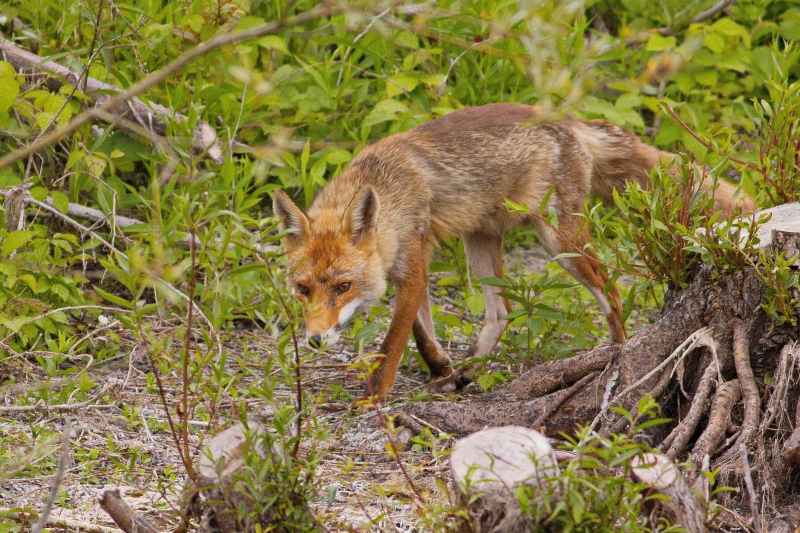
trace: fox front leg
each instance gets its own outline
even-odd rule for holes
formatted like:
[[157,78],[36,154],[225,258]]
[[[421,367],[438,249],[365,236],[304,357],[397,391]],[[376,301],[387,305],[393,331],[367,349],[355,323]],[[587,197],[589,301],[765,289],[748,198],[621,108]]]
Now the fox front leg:
[[[397,295],[394,311],[387,334],[379,351],[385,356],[370,378],[370,386],[366,392],[376,396],[381,401],[385,399],[394,382],[396,373],[410,334],[413,328],[420,352],[428,365],[433,377],[440,378],[449,376],[452,372],[449,359],[432,336],[432,320],[428,321],[420,310],[424,304],[430,313],[427,288],[427,275],[425,246],[420,238],[413,246],[406,265],[404,278],[395,281]],[[423,321],[419,321],[422,313]]]

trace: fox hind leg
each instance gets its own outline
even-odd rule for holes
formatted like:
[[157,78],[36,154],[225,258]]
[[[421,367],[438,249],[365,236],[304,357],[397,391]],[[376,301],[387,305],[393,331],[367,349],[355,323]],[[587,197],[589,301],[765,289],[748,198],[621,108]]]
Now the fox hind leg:
[[[441,380],[452,375],[451,361],[435,338],[435,334],[428,291],[426,290],[412,328],[413,335],[418,351],[429,368],[432,382],[436,383]],[[450,390],[456,390],[454,385]],[[447,392],[445,389],[438,392]]]
[[[474,233],[463,236],[463,240],[469,265],[475,277],[481,279],[493,277],[503,278],[503,235]],[[500,289],[494,286],[482,285],[485,307],[483,326],[474,345],[471,350],[471,356],[482,356],[488,354],[494,349],[507,326],[506,315],[512,310],[508,300],[499,295]]]
[[622,306],[618,288],[614,284],[606,293],[606,286],[609,280],[607,274],[600,268],[599,261],[595,254],[584,247],[588,240],[588,232],[585,226],[577,215],[560,214],[559,219],[559,231],[543,223],[536,224],[540,240],[550,254],[555,255],[562,253],[577,253],[577,256],[556,259],[558,263],[590,291],[598,303],[606,318],[611,340],[615,343],[620,343],[626,341],[627,337],[622,318]]

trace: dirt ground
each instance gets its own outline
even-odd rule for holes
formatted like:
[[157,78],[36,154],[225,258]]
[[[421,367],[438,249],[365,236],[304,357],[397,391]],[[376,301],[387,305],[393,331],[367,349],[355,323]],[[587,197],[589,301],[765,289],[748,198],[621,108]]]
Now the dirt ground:
[[[87,531],[97,526],[115,528],[96,500],[106,489],[119,488],[125,500],[162,530],[174,529],[177,523],[174,512],[180,506],[179,493],[185,474],[158,395],[148,390],[147,375],[152,370],[143,351],[131,344],[129,356],[89,369],[95,381],[94,395],[101,386],[112,402],[96,401],[77,409],[54,411],[42,408],[18,413],[10,407],[21,392],[44,384],[26,382],[0,389],[0,437],[27,435],[34,442],[33,430],[25,429],[38,424],[62,429],[67,418],[71,423],[71,455],[82,459],[69,464],[50,520],[72,521],[67,529]],[[315,415],[330,429],[331,438],[323,443],[324,456],[317,469],[316,483],[320,499],[312,505],[315,512],[331,530],[415,531],[420,516],[413,504],[411,483],[430,502],[445,502],[454,495],[446,455],[437,461],[432,452],[409,443],[410,432],[404,431],[395,436],[404,469],[386,453],[386,431],[374,412],[350,411],[348,401],[314,406]],[[363,391],[363,382],[347,366],[354,357],[351,340],[343,338],[335,348],[315,356],[313,362],[302,367],[304,391],[311,397],[330,390],[331,382],[340,385],[354,398]],[[24,473],[10,477],[0,475],[0,506],[40,509],[50,490],[52,475],[24,477]],[[226,346],[230,354],[250,353],[246,365],[256,376],[265,359],[274,356],[274,339],[261,331],[242,329]],[[412,394],[424,389],[426,374],[415,360],[400,369],[385,412],[389,414]],[[540,249],[512,249],[506,263],[519,272],[542,272],[548,261]],[[190,438],[194,449],[227,425],[238,414],[222,412],[214,426],[201,421],[192,421]],[[445,347],[456,361],[467,352],[469,338],[451,340]],[[248,411],[253,417],[270,419],[270,412],[256,402],[248,402]],[[455,441],[432,427],[439,450],[449,450]],[[59,443],[50,443],[50,452],[35,461],[57,463]],[[179,393],[176,376],[166,376],[164,383],[170,397]],[[230,356],[227,371],[235,374],[243,363]],[[472,383],[461,395],[471,397],[481,394],[480,388]],[[460,313],[445,297],[436,302],[455,313]],[[257,378],[250,377],[236,385],[242,387]],[[60,387],[61,383],[53,379],[49,387]],[[124,337],[124,331],[118,324],[116,332]],[[289,398],[290,390],[278,391]],[[439,489],[443,483],[450,495]],[[15,453],[12,445],[4,453]],[[141,411],[130,415],[133,407]]]

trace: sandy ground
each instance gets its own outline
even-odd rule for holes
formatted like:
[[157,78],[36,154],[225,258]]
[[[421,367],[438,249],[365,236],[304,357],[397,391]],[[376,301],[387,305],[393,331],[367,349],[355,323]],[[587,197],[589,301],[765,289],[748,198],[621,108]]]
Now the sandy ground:
[[[90,525],[115,527],[96,502],[99,495],[109,488],[120,488],[126,501],[163,530],[174,529],[184,471],[160,398],[145,378],[151,369],[143,350],[131,340],[129,356],[88,368],[95,387],[85,394],[99,397],[76,409],[62,410],[47,409],[44,405],[22,412],[9,409],[23,394],[31,398],[41,386],[56,390],[67,385],[66,378],[54,378],[45,386],[40,367],[29,365],[26,379],[0,389],[0,431],[7,472],[0,471],[0,506],[40,510],[52,483],[60,445],[54,438],[43,444],[37,433],[63,429],[67,418],[71,422],[70,459],[51,519],[73,519],[71,530],[88,530]],[[345,340],[339,346],[318,355],[302,368],[304,388],[309,397],[328,397],[328,402],[311,408],[320,422],[329,428],[330,437],[319,445],[325,450],[315,478],[319,496],[311,507],[330,530],[389,531],[420,531],[421,512],[412,493],[416,490],[431,507],[454,496],[446,457],[409,442],[410,431],[393,435],[401,451],[399,464],[386,453],[387,428],[375,414],[348,410],[349,402],[330,400],[333,383],[355,398],[364,387],[354,370],[345,369],[353,356],[351,343]],[[236,387],[240,390],[258,383],[265,360],[275,356],[274,339],[261,331],[243,329],[227,341],[228,373],[242,376]],[[190,442],[195,454],[202,442],[230,423],[237,415],[231,407],[234,396],[225,393],[210,424],[197,419],[190,422]],[[424,388],[426,375],[414,359],[399,371],[387,413]],[[547,260],[538,249],[511,251],[506,263],[523,271],[542,271]],[[270,420],[270,410],[260,401],[248,401],[249,416]],[[164,381],[168,400],[173,403],[180,393],[177,376],[166,376]],[[455,359],[466,350],[468,338],[452,340],[449,346]],[[435,444],[438,450],[449,450],[454,440],[444,437]],[[20,472],[13,472],[13,457],[30,466]],[[482,392],[472,384],[464,394],[476,395]],[[291,402],[289,389],[276,392]],[[115,332],[125,339],[121,325]],[[438,301],[447,309],[447,299]]]

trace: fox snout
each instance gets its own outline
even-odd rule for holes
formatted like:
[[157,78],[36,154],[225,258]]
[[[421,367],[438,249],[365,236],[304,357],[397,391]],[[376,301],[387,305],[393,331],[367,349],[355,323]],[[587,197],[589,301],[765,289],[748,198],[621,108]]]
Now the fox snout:
[[337,324],[336,326],[332,327],[325,331],[321,332],[311,331],[307,330],[306,335],[308,344],[313,348],[317,349],[321,348],[323,344],[330,345],[336,343],[340,336],[340,329]]
[[310,303],[306,311],[306,335],[309,345],[315,348],[320,348],[323,343],[330,345],[338,341],[342,327],[348,324],[354,313],[360,308],[363,303],[361,299],[357,298],[343,305],[320,306]]
[[310,345],[314,348],[320,348],[322,344],[322,336],[318,334],[313,334],[315,335],[309,335],[308,337],[308,341]]

